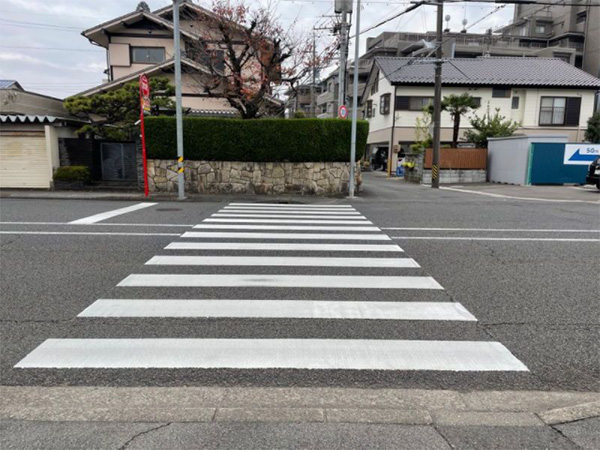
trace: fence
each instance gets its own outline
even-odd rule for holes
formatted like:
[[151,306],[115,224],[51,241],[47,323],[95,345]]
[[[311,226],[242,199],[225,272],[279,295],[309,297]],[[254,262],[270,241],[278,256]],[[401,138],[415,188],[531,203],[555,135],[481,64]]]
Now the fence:
[[[487,149],[483,148],[440,148],[440,169],[454,169],[477,170],[485,170],[487,167]],[[432,165],[432,159],[433,153],[432,149],[427,149],[425,155],[424,169],[431,169]]]

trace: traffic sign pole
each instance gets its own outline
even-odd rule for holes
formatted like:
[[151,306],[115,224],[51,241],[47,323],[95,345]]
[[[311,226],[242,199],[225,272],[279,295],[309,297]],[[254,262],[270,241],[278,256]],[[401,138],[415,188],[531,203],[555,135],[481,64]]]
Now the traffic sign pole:
[[150,90],[148,78],[145,74],[141,74],[139,80],[140,104],[140,125],[141,131],[142,153],[143,167],[144,189],[145,198],[149,196],[149,190],[147,166],[147,158],[145,132],[144,113],[150,110]]

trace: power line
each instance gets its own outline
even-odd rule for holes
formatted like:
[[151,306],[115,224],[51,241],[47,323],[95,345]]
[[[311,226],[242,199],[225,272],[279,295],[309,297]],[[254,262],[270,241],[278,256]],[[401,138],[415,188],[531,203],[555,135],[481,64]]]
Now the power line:
[[46,47],[24,46],[10,46],[0,45],[0,48],[15,49],[23,49],[40,50],[63,51],[83,52],[96,53],[104,53],[104,51],[100,50],[79,49],[73,48],[51,47]]
[[41,13],[25,12],[9,11],[2,9],[3,14],[23,15],[30,16],[32,15],[37,16],[50,16],[69,17],[78,18],[101,19],[109,19],[112,17],[104,16],[89,16],[75,15],[71,15],[60,13]]

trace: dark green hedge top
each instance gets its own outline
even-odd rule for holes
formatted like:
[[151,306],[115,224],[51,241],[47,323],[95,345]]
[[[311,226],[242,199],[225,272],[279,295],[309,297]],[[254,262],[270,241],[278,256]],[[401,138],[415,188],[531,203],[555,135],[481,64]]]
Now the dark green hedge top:
[[[351,121],[338,119],[259,119],[253,120],[186,117],[183,121],[185,159],[194,160],[246,161],[263,162],[311,162],[350,161],[351,130]],[[148,159],[176,159],[176,123],[174,117],[150,117],[145,119],[146,141]],[[359,121],[357,129],[356,160],[360,159],[365,151],[368,132],[368,121]]]

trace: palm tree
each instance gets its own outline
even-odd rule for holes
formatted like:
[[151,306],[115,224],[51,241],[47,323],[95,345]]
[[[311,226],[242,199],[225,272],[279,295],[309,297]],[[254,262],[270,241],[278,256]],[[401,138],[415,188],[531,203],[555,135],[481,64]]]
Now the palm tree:
[[476,109],[480,106],[473,96],[466,93],[459,95],[453,95],[445,96],[442,101],[442,110],[449,112],[454,122],[453,129],[453,133],[452,146],[457,148],[461,117],[470,111]]

